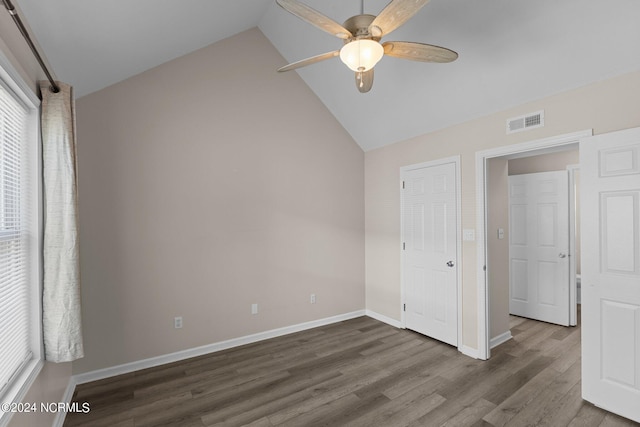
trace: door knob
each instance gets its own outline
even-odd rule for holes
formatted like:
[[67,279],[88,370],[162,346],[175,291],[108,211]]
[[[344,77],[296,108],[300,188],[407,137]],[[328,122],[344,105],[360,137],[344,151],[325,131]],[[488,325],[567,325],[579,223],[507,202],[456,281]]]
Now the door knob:
[[566,258],[567,255],[563,253],[561,253],[557,256],[559,256],[559,258]]
[[449,261],[446,263],[448,267],[452,267],[454,266],[454,262],[450,260],[451,261]]

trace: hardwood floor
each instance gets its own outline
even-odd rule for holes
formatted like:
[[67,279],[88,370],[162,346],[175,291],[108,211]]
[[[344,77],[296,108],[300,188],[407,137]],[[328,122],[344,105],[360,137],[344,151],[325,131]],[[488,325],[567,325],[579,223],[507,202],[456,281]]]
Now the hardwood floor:
[[306,426],[547,426],[596,427],[631,426],[637,424],[597,408],[580,398],[580,329],[563,327],[516,317],[510,318],[513,339],[495,348],[489,361],[480,361],[464,356],[452,347],[410,331],[397,329],[367,317],[347,321],[179,362],[78,386],[73,401],[90,403],[89,414],[68,413],[64,426],[120,427],[129,426]]

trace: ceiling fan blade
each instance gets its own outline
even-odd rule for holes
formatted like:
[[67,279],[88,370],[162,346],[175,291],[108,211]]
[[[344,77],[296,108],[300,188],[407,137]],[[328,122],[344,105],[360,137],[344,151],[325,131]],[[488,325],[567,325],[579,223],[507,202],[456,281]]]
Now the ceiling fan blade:
[[374,70],[372,67],[370,70],[363,72],[356,72],[355,75],[356,85],[358,89],[361,93],[365,93],[370,91],[372,87],[373,83],[374,75]]
[[432,45],[414,42],[392,41],[383,43],[384,53],[389,56],[416,61],[443,63],[452,62],[458,58],[458,54],[450,49]]
[[338,51],[334,51],[318,55],[295,62],[282,67],[277,70],[279,72],[284,72],[296,69],[338,56],[339,56],[340,52],[338,49]]
[[294,15],[307,22],[326,32],[342,39],[346,39],[352,36],[351,32],[338,23],[310,7],[295,0],[276,0],[279,5],[286,10]]
[[418,12],[430,0],[392,0],[380,13],[369,26],[369,32],[376,37],[381,37],[388,34],[403,24]]

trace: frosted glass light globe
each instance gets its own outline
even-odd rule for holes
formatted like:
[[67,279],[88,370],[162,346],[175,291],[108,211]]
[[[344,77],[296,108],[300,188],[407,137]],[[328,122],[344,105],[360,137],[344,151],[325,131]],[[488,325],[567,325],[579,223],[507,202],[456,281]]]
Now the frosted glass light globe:
[[343,46],[340,51],[340,58],[352,71],[361,72],[367,71],[374,67],[384,54],[384,50],[381,44],[373,40],[363,39],[353,41]]

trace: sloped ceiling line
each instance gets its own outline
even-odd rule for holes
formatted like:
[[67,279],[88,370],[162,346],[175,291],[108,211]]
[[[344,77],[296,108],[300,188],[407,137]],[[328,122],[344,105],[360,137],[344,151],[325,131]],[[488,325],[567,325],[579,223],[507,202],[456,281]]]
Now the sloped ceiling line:
[[[448,47],[460,54],[458,60],[449,64],[418,63],[385,56],[376,67],[376,81],[370,93],[360,94],[353,84],[353,73],[337,59],[331,59],[296,71],[362,148],[366,151],[607,78],[640,69],[640,26],[636,24],[640,11],[640,2],[633,0],[542,0],[535,2],[495,0],[431,0],[415,17],[393,33],[393,40],[408,40]],[[277,6],[274,0],[184,0],[178,5],[170,0],[112,0],[108,2],[15,0],[58,77],[74,86],[78,96],[86,95],[175,58],[253,27],[258,26],[285,59],[281,65],[339,48],[342,42],[301,21]],[[308,5],[339,22],[360,13],[360,0],[302,0]],[[377,14],[387,5],[387,0],[366,0],[365,13]]]

